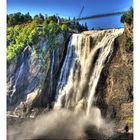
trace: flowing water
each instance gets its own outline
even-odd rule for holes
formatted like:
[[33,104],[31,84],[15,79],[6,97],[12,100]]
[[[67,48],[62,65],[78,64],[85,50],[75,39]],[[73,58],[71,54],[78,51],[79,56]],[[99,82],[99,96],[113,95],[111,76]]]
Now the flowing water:
[[19,86],[20,87],[19,83],[21,82],[21,78],[25,76],[26,75],[28,66],[26,65],[28,65],[27,62],[28,56],[29,54],[28,49],[29,51],[29,46],[27,46],[23,51],[21,56],[21,60],[20,61],[21,65],[18,69],[18,71],[15,79],[16,79],[14,84],[13,89],[10,96],[9,101],[13,102],[14,101],[15,101],[14,97],[15,98],[16,95],[17,97],[18,91]]
[[112,30],[93,31],[89,32],[85,32],[81,34],[73,34],[69,43],[65,61],[61,71],[61,73],[58,84],[57,91],[55,107],[53,108],[69,108],[75,110],[76,112],[80,110],[85,110],[87,117],[91,112],[91,108],[94,113],[98,119],[99,120],[101,120],[101,114],[100,109],[94,106],[95,102],[95,97],[96,89],[102,70],[107,62],[108,62],[110,58],[113,51],[114,41],[117,36],[123,33],[123,29],[110,29]]

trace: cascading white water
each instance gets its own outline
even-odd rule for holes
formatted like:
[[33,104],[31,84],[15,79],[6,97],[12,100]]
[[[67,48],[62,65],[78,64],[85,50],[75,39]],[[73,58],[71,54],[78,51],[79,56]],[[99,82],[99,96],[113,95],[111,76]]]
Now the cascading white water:
[[[67,54],[62,68],[59,80],[58,82],[57,91],[59,90],[60,91],[61,90],[62,92],[63,87],[65,84],[67,80],[67,78],[69,74],[69,69],[70,71],[69,67],[71,66],[73,55],[73,49],[75,49],[71,46],[76,43],[74,42],[76,41],[75,38],[72,37],[72,38],[69,43],[68,46]],[[58,98],[57,95],[58,97],[58,93],[56,96],[56,100]]]
[[[60,79],[59,80],[57,89],[58,93],[56,97],[57,99],[56,106],[61,106],[62,104],[62,100],[64,100],[65,107],[66,105],[75,106],[83,97],[86,98],[88,97],[87,102],[88,104],[88,111],[92,103],[93,98],[96,88],[104,63],[112,49],[114,41],[114,40],[119,34],[123,32],[123,29],[114,29],[110,30],[107,30],[95,32],[86,32],[82,34],[73,34],[73,35],[68,46],[68,49],[65,61],[61,71]],[[100,48],[100,50],[99,55],[97,60],[95,60],[95,56],[96,56]],[[84,90],[88,91],[86,92],[88,93],[84,93]],[[91,41],[93,42],[91,45]],[[93,61],[95,61],[94,65]],[[71,103],[73,102],[74,104]]]
[[51,87],[50,91],[52,91],[53,85],[53,73],[54,61],[54,50],[52,50],[52,61],[51,66],[50,79],[51,83],[50,84],[50,89]]
[[92,75],[90,80],[89,87],[89,96],[87,102],[88,102],[87,105],[87,116],[90,112],[90,110],[93,102],[94,96],[94,95],[96,91],[97,84],[99,80],[101,72],[104,66],[105,61],[107,57],[111,51],[112,47],[113,47],[113,43],[115,38],[114,38],[115,36],[113,35],[111,36],[105,36],[102,40],[101,44],[97,44],[101,47],[101,50],[98,58],[95,64]]
[[[26,65],[25,66],[25,62],[23,62],[19,69],[17,77],[15,83],[13,87],[12,94],[10,95],[11,97],[15,94],[17,89],[15,88],[17,88],[17,84],[20,79],[20,77],[24,74]],[[25,56],[25,53],[29,47],[28,45],[23,51],[22,53],[22,57],[21,60],[24,60]]]
[[113,49],[114,43],[115,38],[119,35],[122,34],[124,29],[109,29],[111,30],[93,31],[84,32],[81,34],[73,34],[69,43],[65,61],[64,62],[58,84],[57,89],[56,102],[54,108],[60,108],[62,107],[74,109],[77,113],[77,111],[82,109],[86,110],[87,117],[91,112],[91,107],[92,109],[92,113],[96,114],[96,118],[98,118],[98,120],[101,120],[101,115],[100,110],[96,107],[94,107],[96,89],[101,73],[106,61],[108,61]]

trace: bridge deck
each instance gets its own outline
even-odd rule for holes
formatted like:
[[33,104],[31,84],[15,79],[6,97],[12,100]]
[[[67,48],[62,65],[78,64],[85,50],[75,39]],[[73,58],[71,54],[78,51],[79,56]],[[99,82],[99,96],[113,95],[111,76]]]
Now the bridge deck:
[[80,21],[90,19],[98,18],[111,16],[120,15],[126,12],[124,11],[122,12],[116,12],[103,14],[93,15],[85,17],[77,18],[76,21]]

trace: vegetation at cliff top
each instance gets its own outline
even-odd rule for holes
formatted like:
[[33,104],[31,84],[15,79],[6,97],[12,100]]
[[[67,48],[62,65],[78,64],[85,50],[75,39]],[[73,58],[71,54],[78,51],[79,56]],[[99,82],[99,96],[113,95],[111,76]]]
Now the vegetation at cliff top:
[[[127,11],[129,12],[124,13],[121,18],[121,22],[124,23],[126,23],[131,26],[132,24],[133,26],[133,8],[132,7]],[[128,36],[126,36],[125,49],[127,52],[132,52],[133,50],[133,38]]]
[[64,22],[66,21],[70,21],[70,19],[61,18],[57,16],[46,16],[48,15],[43,16],[42,14],[36,15],[35,15],[33,19],[28,12],[26,15],[19,12],[13,14],[7,15],[7,60],[8,62],[14,59],[18,54],[22,52],[24,48],[28,45],[33,46],[33,45],[37,45],[41,37],[46,37],[48,40],[48,45],[51,47],[55,47],[57,46],[57,42],[56,37],[59,33],[67,33],[68,29],[77,29],[80,31],[82,31],[87,30],[87,26],[80,25],[79,23],[74,23],[74,25],[70,24],[72,23],[65,24]]
[[128,37],[127,36],[125,46],[125,50],[128,52],[132,52],[133,50],[133,42],[132,38]]
[[121,20],[122,23],[126,23],[130,25],[134,24],[133,23],[133,8],[132,7],[127,11],[129,12],[126,12],[122,15]]

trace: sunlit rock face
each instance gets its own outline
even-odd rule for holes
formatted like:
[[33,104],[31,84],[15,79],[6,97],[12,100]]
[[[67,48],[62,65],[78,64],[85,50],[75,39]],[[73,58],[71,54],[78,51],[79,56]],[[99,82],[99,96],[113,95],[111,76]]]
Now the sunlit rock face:
[[[44,96],[45,93],[45,97],[40,98],[40,103],[38,100],[38,106],[44,106],[49,103],[47,102],[49,101],[42,101],[46,97],[50,95],[47,94],[53,95],[55,91],[52,90],[54,90],[57,83],[57,78],[62,61],[65,48],[65,41],[64,36],[65,35],[62,34],[58,35],[58,47],[55,49],[51,49],[47,51],[44,57],[45,58],[41,58],[43,53],[47,47],[47,39],[43,39],[42,37],[41,41],[36,45],[38,46],[27,46],[20,55],[16,57],[16,59],[7,65],[7,98],[8,110],[11,111],[15,110],[16,107],[20,105],[21,102],[26,101],[31,106],[36,98],[40,96],[40,94]],[[35,52],[34,47],[38,48],[38,53]],[[45,85],[47,79],[51,81],[46,84]],[[44,93],[44,88],[47,89]],[[53,84],[53,89],[52,87]],[[49,97],[52,98],[54,97]]]
[[106,65],[101,74],[101,78],[100,78],[96,93],[98,97],[97,100],[96,105],[101,109],[102,115],[104,115],[116,121],[116,126],[121,130],[123,130],[125,126],[128,122],[130,129],[133,128],[133,53],[131,52],[126,52],[125,47],[125,41],[126,37],[125,34],[123,34],[117,38],[116,39],[114,43],[114,51],[112,54],[111,61]]

